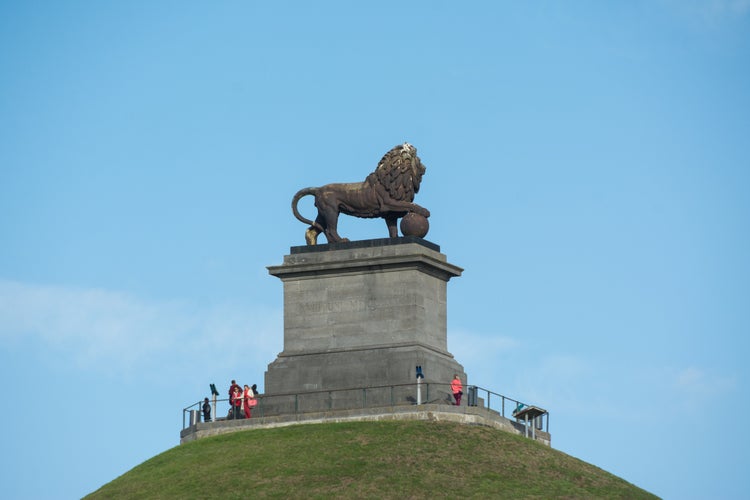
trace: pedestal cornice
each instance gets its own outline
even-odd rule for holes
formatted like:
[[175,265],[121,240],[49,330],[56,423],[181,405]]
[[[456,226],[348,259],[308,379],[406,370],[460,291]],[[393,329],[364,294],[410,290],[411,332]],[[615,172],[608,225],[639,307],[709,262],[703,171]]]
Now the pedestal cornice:
[[395,238],[325,245],[329,250],[318,250],[316,246],[314,251],[302,251],[307,247],[292,247],[292,254],[285,256],[283,265],[266,267],[270,274],[283,280],[311,278],[325,276],[359,273],[417,270],[446,281],[453,277],[459,277],[464,269],[447,262],[445,256],[435,249],[440,247],[422,240]]

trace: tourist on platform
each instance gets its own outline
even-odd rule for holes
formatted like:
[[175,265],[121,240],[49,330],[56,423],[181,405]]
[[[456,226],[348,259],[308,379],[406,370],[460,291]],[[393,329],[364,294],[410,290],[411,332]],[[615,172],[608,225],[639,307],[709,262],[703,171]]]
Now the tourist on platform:
[[231,380],[231,384],[229,389],[228,392],[230,408],[229,411],[228,418],[233,418],[233,414],[234,408],[233,401],[235,390],[235,389],[240,387],[239,386],[235,380]]
[[204,400],[202,407],[204,422],[209,422],[211,419],[211,406],[209,402],[209,398],[205,397]]
[[232,397],[230,398],[231,410],[232,408],[231,417],[233,419],[239,419],[243,418],[242,411],[242,407],[243,397],[242,390],[239,385],[236,385]]
[[251,389],[253,393],[253,398],[250,400],[250,404],[251,408],[256,406],[258,403],[257,395],[258,396],[257,384],[252,384]]
[[234,394],[235,388],[239,387],[235,380],[232,380],[231,383],[228,393],[230,400],[231,400]]
[[243,398],[244,404],[244,412],[245,418],[251,418],[251,406],[255,405],[250,403],[254,402],[255,394],[253,390],[246,383],[244,386]]
[[460,406],[461,397],[463,393],[462,390],[462,383],[458,375],[459,374],[454,374],[454,378],[451,384],[451,388],[454,397],[456,401],[455,405]]

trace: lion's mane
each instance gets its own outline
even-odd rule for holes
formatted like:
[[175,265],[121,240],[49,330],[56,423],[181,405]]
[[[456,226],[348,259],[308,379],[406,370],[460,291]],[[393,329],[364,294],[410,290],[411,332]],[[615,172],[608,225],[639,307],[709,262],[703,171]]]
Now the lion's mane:
[[367,177],[366,181],[373,186],[379,184],[386,190],[392,199],[402,201],[413,201],[415,196],[418,192],[425,169],[417,155],[417,149],[408,142],[394,147],[381,158],[376,169]]

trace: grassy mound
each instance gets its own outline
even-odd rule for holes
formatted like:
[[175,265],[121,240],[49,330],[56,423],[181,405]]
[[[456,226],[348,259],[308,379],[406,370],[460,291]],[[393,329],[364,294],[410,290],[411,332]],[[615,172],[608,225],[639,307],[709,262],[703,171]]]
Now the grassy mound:
[[86,497],[90,499],[109,498],[331,498],[420,498],[447,497],[510,498],[657,498],[647,492],[601,469],[517,435],[483,427],[449,423],[414,421],[364,422],[297,425],[283,428],[247,430],[203,439],[173,448],[145,462]]

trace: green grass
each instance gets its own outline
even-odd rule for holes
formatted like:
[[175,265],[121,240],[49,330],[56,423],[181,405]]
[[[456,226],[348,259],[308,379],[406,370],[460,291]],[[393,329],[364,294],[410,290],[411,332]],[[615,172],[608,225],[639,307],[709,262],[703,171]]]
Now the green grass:
[[647,492],[596,467],[520,436],[484,427],[440,422],[405,421],[401,422],[363,422],[297,425],[283,428],[247,430],[203,439],[173,448],[145,462],[86,497],[90,499],[115,498],[358,498],[580,498],[657,498]]

